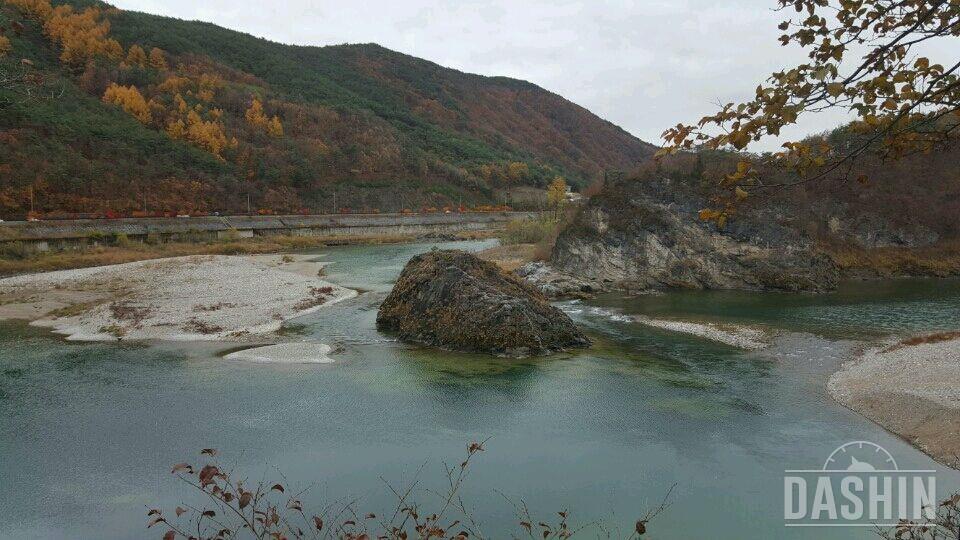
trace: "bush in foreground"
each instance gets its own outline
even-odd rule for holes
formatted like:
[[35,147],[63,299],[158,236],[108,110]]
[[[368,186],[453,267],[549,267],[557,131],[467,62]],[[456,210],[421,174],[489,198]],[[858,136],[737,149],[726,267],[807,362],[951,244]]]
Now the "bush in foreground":
[[[368,540],[373,539],[405,540],[409,538],[465,540],[469,538],[487,538],[460,494],[472,461],[484,448],[484,443],[470,443],[465,459],[456,466],[445,466],[445,490],[430,493],[436,497],[428,504],[416,500],[417,479],[404,488],[388,487],[397,500],[395,506],[383,514],[362,511],[355,500],[328,505],[316,514],[305,509],[300,499],[304,491],[296,492],[288,485],[266,481],[250,484],[231,469],[225,468],[216,460],[217,450],[205,448],[201,453],[209,462],[196,467],[187,463],[176,464],[171,472],[193,490],[200,493],[206,505],[178,505],[171,516],[159,509],[149,509],[147,528],[164,528],[163,540],[187,539],[216,540],[231,538],[282,539],[323,539]],[[571,538],[591,526],[607,537],[638,538],[646,534],[649,521],[666,508],[672,487],[658,507],[646,513],[629,532],[608,531],[598,521],[576,526],[572,525],[567,511],[559,511],[552,519],[536,520],[522,501],[514,506],[517,516],[515,538],[560,539]]]

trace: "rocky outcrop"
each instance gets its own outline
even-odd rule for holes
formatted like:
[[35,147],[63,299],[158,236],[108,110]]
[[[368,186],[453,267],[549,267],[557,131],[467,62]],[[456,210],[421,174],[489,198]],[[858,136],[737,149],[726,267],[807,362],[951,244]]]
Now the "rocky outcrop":
[[444,250],[417,255],[407,264],[390,294],[381,305],[377,317],[378,329],[395,332],[403,340],[455,350],[481,352],[509,356],[527,356],[574,348],[589,346],[590,342],[566,314],[549,304],[545,296],[513,275],[505,273],[494,264],[462,251]]
[[689,288],[704,289],[762,289],[796,291],[815,291],[833,289],[838,282],[839,273],[832,259],[814,249],[811,243],[795,228],[780,225],[772,213],[761,218],[752,216],[734,220],[723,230],[697,219],[697,211],[707,205],[694,194],[666,177],[656,179],[623,181],[608,186],[579,212],[573,223],[562,232],[557,241],[550,260],[554,282],[571,283],[556,278],[556,273],[572,276],[575,283],[598,290],[611,289]]

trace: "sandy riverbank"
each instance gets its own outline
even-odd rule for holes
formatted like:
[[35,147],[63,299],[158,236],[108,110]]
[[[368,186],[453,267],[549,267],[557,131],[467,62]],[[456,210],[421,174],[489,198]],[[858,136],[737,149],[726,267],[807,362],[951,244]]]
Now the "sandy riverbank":
[[207,256],[203,255],[160,259],[89,268],[25,275],[0,280],[0,319],[18,318],[31,320],[33,325],[49,327],[73,340],[155,339],[168,340],[211,340],[240,341],[279,330],[283,321],[354,296],[356,292],[322,280],[318,275],[324,263],[310,260],[312,256],[282,255]]
[[960,335],[940,334],[867,350],[858,358],[846,363],[828,382],[828,390],[837,401],[900,436],[939,462],[954,468],[960,468]]

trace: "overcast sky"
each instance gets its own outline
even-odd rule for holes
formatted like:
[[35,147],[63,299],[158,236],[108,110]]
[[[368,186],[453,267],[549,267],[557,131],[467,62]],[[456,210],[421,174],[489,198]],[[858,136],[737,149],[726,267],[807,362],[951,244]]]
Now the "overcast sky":
[[[259,3],[256,7],[234,0],[112,0],[118,7],[187,19],[198,19],[284,43],[319,45],[372,42],[466,72],[526,79],[585,107],[647,141],[659,144],[662,130],[681,121],[691,122],[716,109],[715,103],[750,99],[757,84],[773,71],[805,58],[798,51],[780,47],[776,40],[782,14],[773,11],[776,0],[649,0],[625,1],[501,0],[432,2],[423,0],[280,0]],[[842,115],[833,113],[808,119],[787,136],[826,130],[842,122]],[[770,149],[779,145],[773,140],[752,149]]]

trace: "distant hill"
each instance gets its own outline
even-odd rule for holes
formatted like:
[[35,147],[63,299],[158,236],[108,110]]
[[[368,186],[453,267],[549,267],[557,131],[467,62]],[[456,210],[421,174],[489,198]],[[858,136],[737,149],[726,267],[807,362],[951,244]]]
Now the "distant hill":
[[313,47],[283,45],[212,25],[119,10],[94,1],[0,0],[0,24],[12,45],[0,68],[9,72],[20,69],[23,58],[32,63],[28,70],[43,75],[42,97],[26,100],[9,90],[0,94],[0,216],[28,211],[32,191],[35,209],[45,212],[216,211],[246,210],[248,195],[252,208],[278,212],[332,210],[334,206],[387,211],[407,207],[500,203],[504,192],[524,186],[545,186],[557,174],[572,184],[584,186],[611,169],[630,170],[650,156],[655,148],[564,98],[522,80],[466,74],[372,44]]

